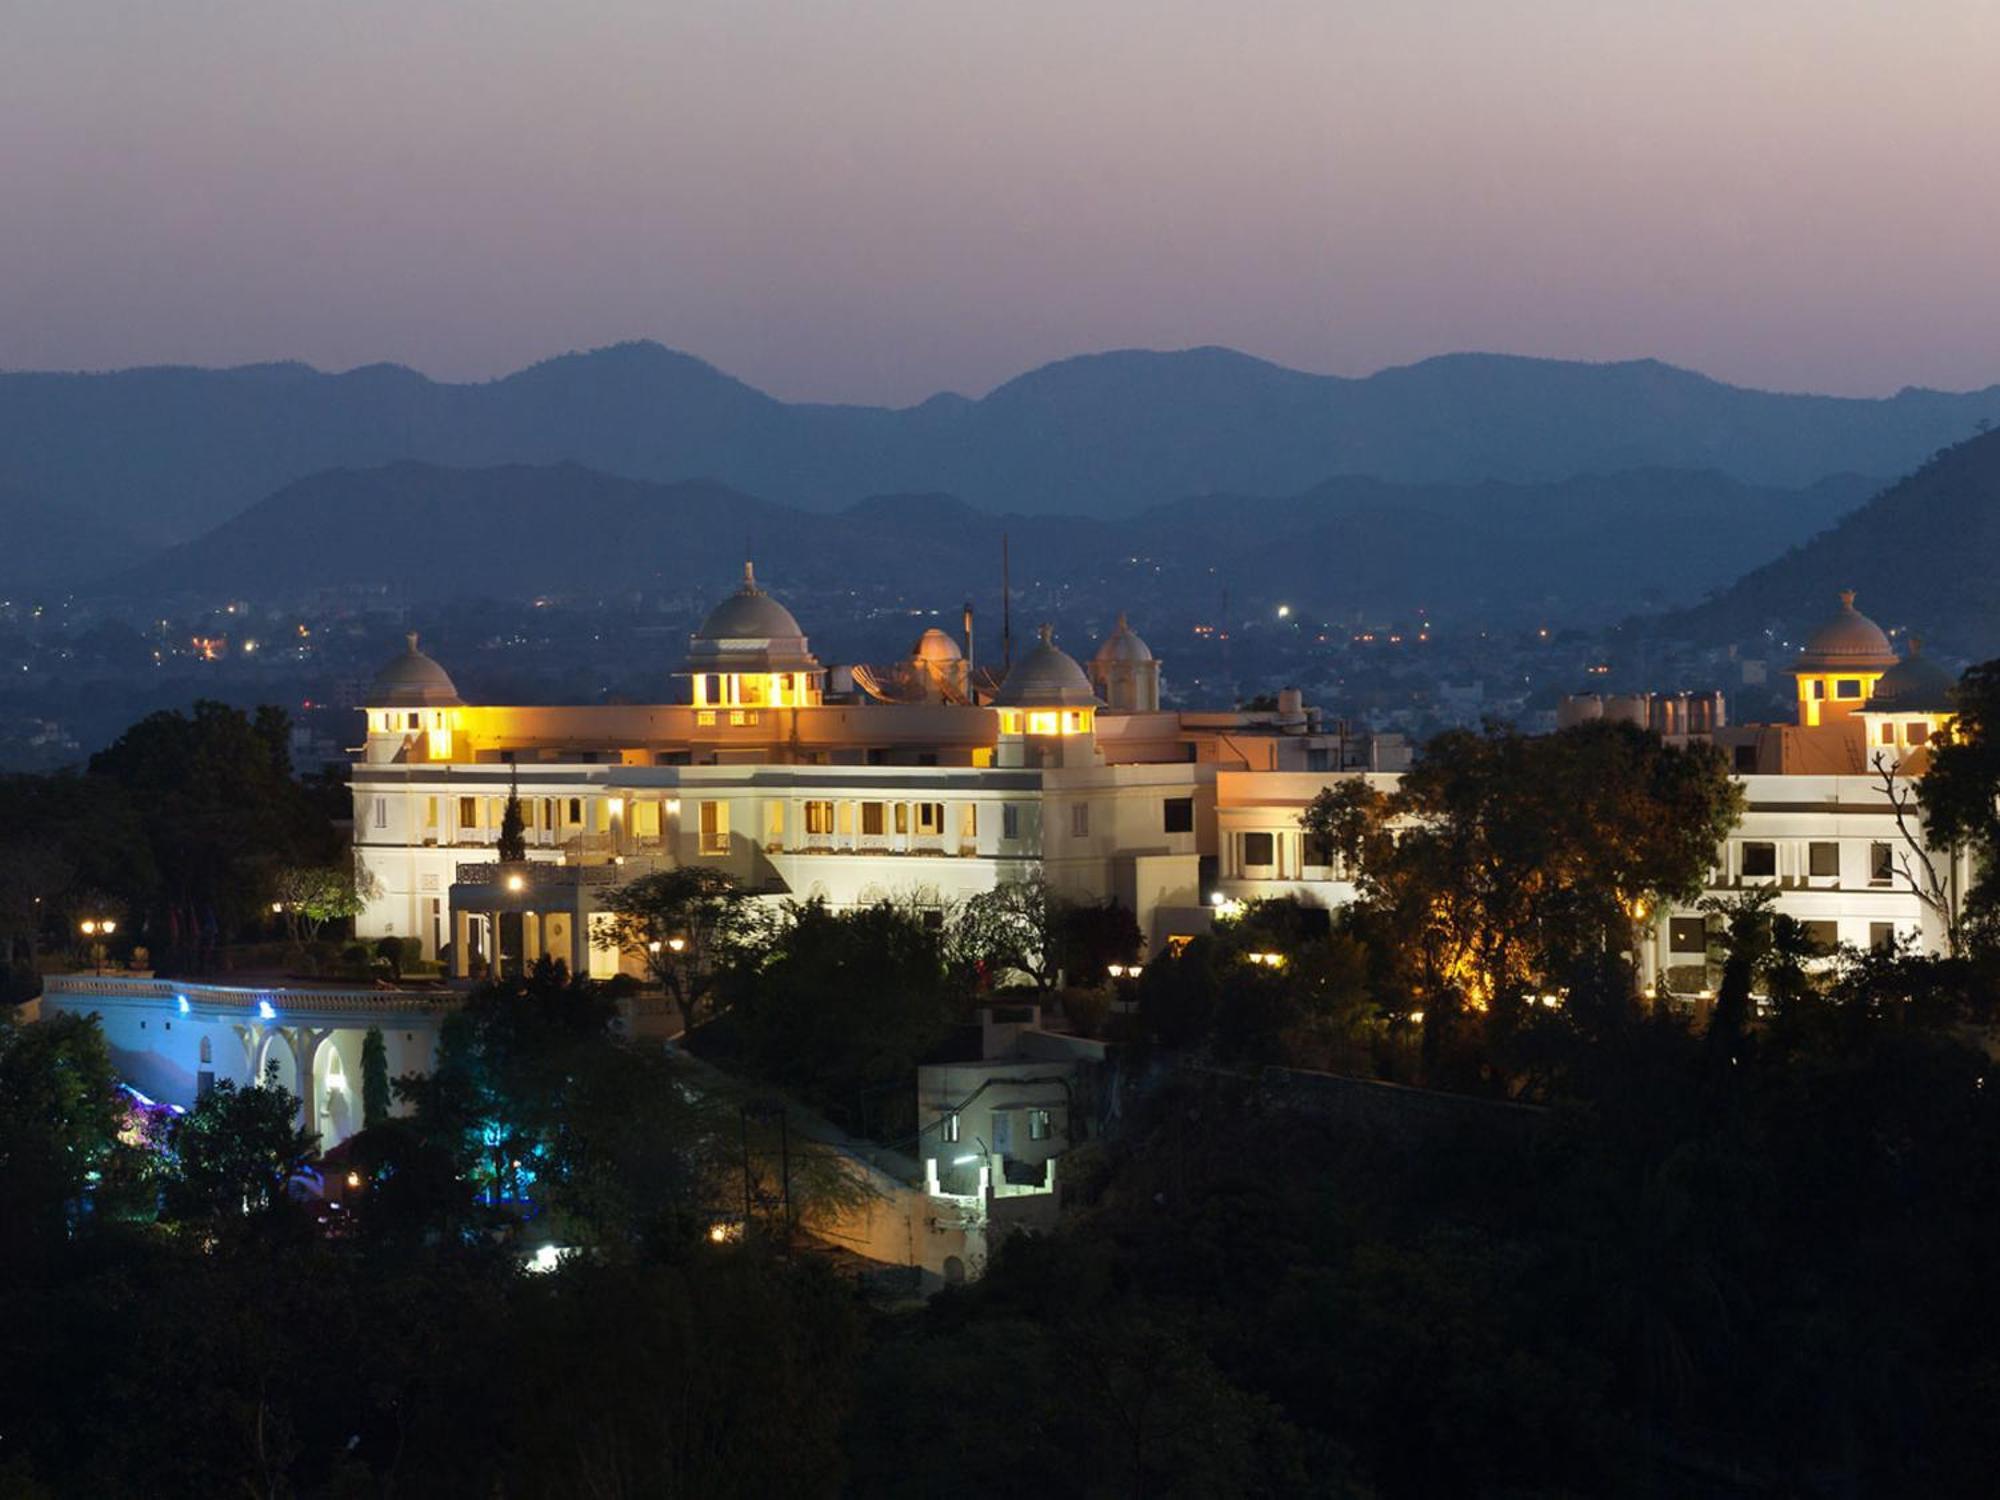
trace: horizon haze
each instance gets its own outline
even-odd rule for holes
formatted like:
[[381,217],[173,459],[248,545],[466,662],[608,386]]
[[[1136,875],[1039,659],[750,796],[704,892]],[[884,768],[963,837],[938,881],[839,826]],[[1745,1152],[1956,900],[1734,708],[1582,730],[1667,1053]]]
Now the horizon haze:
[[1087,349],[1230,346],[1294,368],[1350,376],[1465,348],[1598,361],[1651,356],[1748,387],[1843,394],[1984,387],[2000,375],[2000,294],[1984,255],[2000,223],[1975,192],[2000,108],[1988,79],[2000,18],[1970,0],[1927,0],[1894,10],[1787,0],[1665,10],[1570,0],[1358,9],[1294,0],[1101,0],[1085,6],[992,8],[900,0],[816,9],[707,5],[351,0],[337,7],[22,0],[0,59],[0,188],[17,208],[0,234],[0,368],[89,369],[301,359],[334,370],[386,359],[450,380],[491,378],[540,356],[646,334],[704,354],[781,399],[907,404],[944,389],[976,395],[1014,373]]

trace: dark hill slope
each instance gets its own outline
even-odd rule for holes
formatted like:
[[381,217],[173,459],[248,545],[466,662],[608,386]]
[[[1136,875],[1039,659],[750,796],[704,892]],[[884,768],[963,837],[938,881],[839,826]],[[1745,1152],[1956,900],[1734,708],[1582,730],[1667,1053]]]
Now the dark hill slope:
[[1886,626],[1911,625],[1946,651],[1980,660],[2000,652],[2000,431],[1957,445],[1882,492],[1829,529],[1752,572],[1701,605],[1650,623],[1648,632],[1714,643],[1745,639],[1769,629],[1790,641],[1832,612],[1834,592],[1847,586],[1859,590],[1861,608]]

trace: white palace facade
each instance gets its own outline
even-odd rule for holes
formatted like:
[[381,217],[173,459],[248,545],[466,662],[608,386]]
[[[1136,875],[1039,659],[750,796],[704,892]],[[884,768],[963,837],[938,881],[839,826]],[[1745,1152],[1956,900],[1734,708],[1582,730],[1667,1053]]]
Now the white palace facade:
[[[1123,618],[1084,666],[1057,646],[1048,631],[996,681],[981,678],[946,632],[926,630],[903,663],[828,671],[785,606],[759,587],[747,566],[742,586],[713,611],[690,642],[686,704],[492,708],[463,703],[444,669],[410,642],[371,689],[365,743],[352,770],[355,852],[373,880],[360,937],[411,936],[465,978],[491,959],[496,912],[521,912],[525,957],[553,954],[577,971],[607,977],[621,961],[589,940],[605,892],[651,868],[700,862],[725,871],[766,897],[853,906],[889,897],[937,907],[1034,874],[1080,900],[1116,900],[1133,911],[1151,948],[1205,929],[1217,908],[1281,893],[1337,909],[1354,889],[1301,832],[1298,815],[1337,778],[1366,775],[1388,790],[1408,759],[1400,740],[1348,734],[1287,691],[1273,712],[1183,712],[1160,708],[1158,660]],[[1672,739],[1710,739],[1731,756],[1748,803],[1713,878],[1717,892],[1764,885],[1825,944],[1942,943],[1936,923],[1898,869],[1907,849],[1874,760],[1883,755],[1906,776],[1920,775],[1929,740],[1950,717],[1951,676],[1914,651],[1902,658],[1848,596],[1797,661],[1797,723],[1727,727],[1716,701],[1644,698],[1567,700],[1564,721],[1607,715],[1651,724]],[[1650,980],[1685,982],[1705,949],[1695,910],[1661,912],[1646,961]],[[510,795],[523,806],[529,865],[502,871],[493,849]]]

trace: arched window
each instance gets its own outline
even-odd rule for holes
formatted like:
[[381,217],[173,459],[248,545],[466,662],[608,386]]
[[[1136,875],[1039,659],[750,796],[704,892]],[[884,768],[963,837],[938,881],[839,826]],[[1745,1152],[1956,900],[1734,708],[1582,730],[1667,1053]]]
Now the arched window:
[[207,1036],[202,1036],[199,1043],[199,1061],[203,1064],[212,1064],[213,1060],[212,1040]]

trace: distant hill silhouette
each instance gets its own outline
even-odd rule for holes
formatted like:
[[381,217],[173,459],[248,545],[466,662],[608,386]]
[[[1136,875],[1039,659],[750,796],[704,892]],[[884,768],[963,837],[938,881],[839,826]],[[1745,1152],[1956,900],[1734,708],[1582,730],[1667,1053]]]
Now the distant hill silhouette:
[[1699,606],[1644,623],[1645,633],[1711,642],[1745,641],[1769,629],[1779,641],[1794,641],[1837,609],[1836,592],[1850,587],[1859,591],[1858,607],[1885,626],[1913,628],[1944,652],[1978,660],[2000,656],[2000,443],[1999,431],[1954,446],[1845,517],[1836,525],[1746,575]]
[[2000,415],[2000,386],[1967,395],[1907,390],[1885,401],[1774,394],[1733,387],[1652,361],[1596,365],[1487,355],[1450,355],[1356,380],[1304,374],[1222,349],[1108,353],[1060,361],[1016,378],[979,400],[945,394],[908,409],[782,403],[692,357],[645,341],[552,359],[493,382],[448,385],[388,364],[329,374],[291,363],[218,370],[155,368],[96,374],[0,373],[0,484],[59,512],[81,507],[157,543],[186,540],[308,474],[412,460],[459,467],[576,462],[602,472],[662,482],[706,478],[786,504],[829,511],[870,493],[947,492],[983,510],[1113,516],[1187,493],[1293,494],[1334,475],[1364,475],[1406,483],[1543,482],[1643,468],[1712,469],[1747,483],[1794,488],[1840,472],[1893,476]]
[[1282,500],[1209,495],[1151,508],[1129,519],[988,514],[945,495],[876,496],[835,513],[801,511],[707,481],[663,485],[611,477],[573,465],[453,469],[406,463],[332,471],[292,484],[209,533],[99,586],[114,593],[287,599],[316,588],[382,585],[428,599],[529,596],[537,593],[708,592],[735,573],[748,546],[764,572],[794,588],[841,589],[857,582],[944,596],[995,582],[1002,530],[1009,536],[1017,585],[1131,588],[1135,566],[1151,599],[1209,602],[1225,584],[1345,609],[1400,609],[1423,602],[1441,617],[1554,601],[1580,613],[1615,619],[1650,592],[1669,602],[1688,601],[1834,518],[1873,486],[1850,476],[1796,492],[1753,488],[1718,474],[1651,470],[1543,485],[1402,486],[1375,480],[1334,480]]

